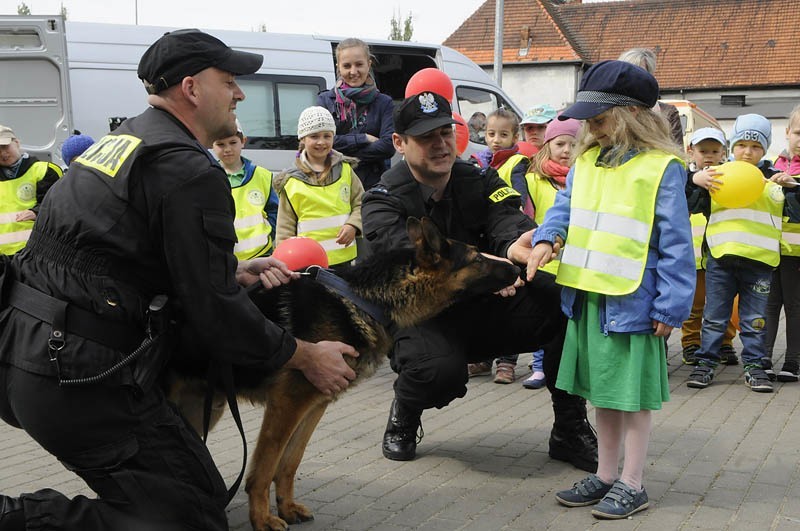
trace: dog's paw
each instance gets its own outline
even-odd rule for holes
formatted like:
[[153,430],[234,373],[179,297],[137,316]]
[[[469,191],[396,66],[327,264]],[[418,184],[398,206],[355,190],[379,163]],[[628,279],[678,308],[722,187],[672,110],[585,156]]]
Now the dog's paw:
[[254,531],[289,531],[289,524],[285,520],[273,515],[268,515],[263,523],[251,522]]
[[313,520],[314,518],[312,511],[304,505],[296,502],[290,502],[282,505],[278,507],[278,515],[290,524],[297,524]]

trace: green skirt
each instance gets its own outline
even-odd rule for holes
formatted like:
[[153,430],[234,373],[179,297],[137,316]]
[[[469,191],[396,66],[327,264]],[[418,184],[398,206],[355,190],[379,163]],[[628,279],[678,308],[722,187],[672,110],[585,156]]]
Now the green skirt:
[[611,333],[607,336],[602,333],[600,322],[601,295],[594,293],[586,293],[579,320],[569,320],[556,386],[572,394],[578,395],[588,400],[596,407],[625,411],[660,410],[664,401],[669,401],[669,390],[665,343],[663,338],[650,334]]

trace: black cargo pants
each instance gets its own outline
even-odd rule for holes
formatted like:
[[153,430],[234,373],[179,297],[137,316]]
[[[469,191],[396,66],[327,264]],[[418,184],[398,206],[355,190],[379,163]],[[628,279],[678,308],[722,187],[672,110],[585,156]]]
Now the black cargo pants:
[[59,387],[53,379],[24,371],[11,365],[0,364],[0,417],[11,425],[22,428],[45,449],[82,478],[100,498],[94,500],[80,495],[71,499],[49,488],[22,496],[28,530],[53,529],[76,531],[173,531],[182,530],[215,531],[228,529],[225,511],[227,494],[224,482],[201,439],[156,388],[140,399],[128,387],[97,384],[79,387]]
[[565,409],[583,404],[583,400],[554,387],[560,362],[567,319],[560,310],[560,286],[556,285],[554,276],[541,271],[512,297],[493,295],[479,297],[459,302],[438,316],[415,327],[399,329],[395,334],[395,344],[391,356],[391,366],[398,375],[394,385],[395,395],[400,402],[414,409],[442,408],[456,398],[466,396],[468,380],[467,363],[490,361],[499,356],[533,351],[540,348],[544,348],[544,369],[554,406]]

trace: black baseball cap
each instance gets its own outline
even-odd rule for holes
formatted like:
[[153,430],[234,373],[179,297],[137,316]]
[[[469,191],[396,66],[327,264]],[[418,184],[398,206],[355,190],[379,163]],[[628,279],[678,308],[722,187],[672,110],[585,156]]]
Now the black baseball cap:
[[143,80],[148,93],[155,94],[181,82],[185,77],[194,75],[208,67],[215,67],[235,75],[243,75],[255,73],[263,63],[262,55],[232,49],[220,40],[197,29],[182,29],[166,33],[146,50],[139,63],[137,73],[139,78]]
[[423,92],[406,98],[396,109],[393,114],[395,133],[413,136],[418,136],[446,125],[463,124],[453,118],[451,107],[447,99],[433,92]]
[[597,63],[588,69],[582,78],[576,97],[576,102],[559,115],[558,119],[563,121],[569,118],[584,120],[594,117],[615,106],[639,106],[647,108],[652,108],[658,100],[659,90],[658,84],[654,76],[642,68],[627,62],[615,60],[608,60]]

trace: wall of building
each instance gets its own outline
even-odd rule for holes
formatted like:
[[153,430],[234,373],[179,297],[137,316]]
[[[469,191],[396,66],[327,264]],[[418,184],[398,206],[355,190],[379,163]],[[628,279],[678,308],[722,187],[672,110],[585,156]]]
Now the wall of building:
[[[550,64],[545,63],[533,65],[504,65],[502,75],[502,87],[520,108],[525,110],[538,104],[546,103],[557,109],[561,109],[573,102],[579,78],[579,65],[558,63]],[[489,67],[483,67],[489,75],[493,75],[493,69]]]

